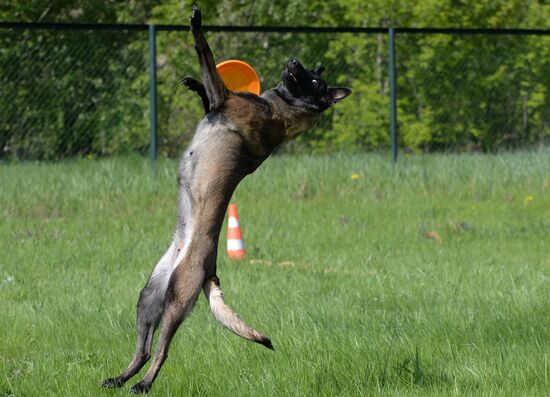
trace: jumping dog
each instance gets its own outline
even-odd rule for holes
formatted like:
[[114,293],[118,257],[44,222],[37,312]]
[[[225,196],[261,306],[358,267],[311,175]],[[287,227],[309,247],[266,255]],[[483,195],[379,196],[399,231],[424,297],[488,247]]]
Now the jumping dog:
[[199,123],[191,142],[181,159],[178,176],[179,190],[179,208],[175,233],[171,244],[154,269],[140,295],[137,305],[137,346],[131,363],[118,377],[105,379],[101,386],[109,388],[121,386],[141,369],[150,358],[153,336],[160,323],[160,330],[155,356],[149,369],[141,381],[129,390],[135,394],[149,391],[166,358],[171,341],[179,326],[191,311],[202,289],[203,290],[215,319],[235,334],[273,349],[271,340],[245,323],[225,302],[216,271],[216,260],[219,236],[228,203],[238,183],[261,165],[276,147],[308,129],[326,109],[350,95],[351,89],[340,87],[329,87],[320,75],[324,68],[306,69],[295,59],[288,61],[282,72],[282,80],[278,85],[259,96],[242,92],[233,92],[228,89],[217,72],[213,56],[202,30],[202,17],[199,8],[193,7],[190,26],[199,60],[203,84],[191,78],[182,79],[182,83],[200,95],[207,114]]

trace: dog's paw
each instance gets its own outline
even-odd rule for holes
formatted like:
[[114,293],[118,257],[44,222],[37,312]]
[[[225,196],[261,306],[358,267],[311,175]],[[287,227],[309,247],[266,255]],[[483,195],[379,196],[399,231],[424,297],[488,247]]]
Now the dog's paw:
[[122,386],[123,386],[124,382],[119,378],[107,378],[109,379],[105,379],[101,384],[101,387],[108,388],[118,388]]
[[184,85],[185,86],[190,90],[195,92],[200,91],[202,87],[202,83],[190,77],[186,77],[181,80],[180,79],[180,84]]
[[189,17],[191,30],[197,30],[201,28],[202,22],[202,16],[201,12],[199,8],[195,6],[193,6],[192,11],[192,15]]
[[141,381],[139,382],[130,388],[130,394],[135,394],[148,393],[152,385],[143,383],[143,381]]

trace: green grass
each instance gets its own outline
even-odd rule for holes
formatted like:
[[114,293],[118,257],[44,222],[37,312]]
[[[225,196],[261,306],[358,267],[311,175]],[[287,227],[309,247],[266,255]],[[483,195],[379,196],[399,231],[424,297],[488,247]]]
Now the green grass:
[[[487,396],[546,395],[550,389],[550,155],[520,153],[497,155],[438,155],[405,157],[393,168],[387,156],[371,155],[272,158],[240,185],[233,200],[238,204],[248,259],[235,263],[225,258],[223,234],[218,270],[228,301],[246,321],[273,338],[276,353],[244,341],[220,327],[213,319],[202,295],[192,315],[178,331],[168,358],[151,392],[156,396],[342,396],[346,395]],[[100,380],[116,374],[127,365],[133,351],[135,306],[139,291],[171,239],[176,211],[176,161],[161,161],[154,178],[145,159],[133,158],[69,162],[8,164],[0,165],[0,396],[125,396],[139,375],[118,391],[99,389]],[[442,242],[424,236],[429,231],[438,231]]]

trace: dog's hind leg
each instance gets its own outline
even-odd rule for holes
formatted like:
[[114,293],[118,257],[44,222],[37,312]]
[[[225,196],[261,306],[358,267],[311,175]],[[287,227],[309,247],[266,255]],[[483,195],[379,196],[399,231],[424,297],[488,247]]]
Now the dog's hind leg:
[[168,284],[168,280],[172,271],[172,266],[178,253],[176,243],[172,243],[170,247],[159,262],[145,286],[141,291],[137,306],[137,318],[136,322],[137,336],[136,349],[132,360],[128,367],[118,376],[114,378],[108,378],[103,381],[102,386],[107,388],[120,387],[129,379],[137,373],[150,358],[153,335],[159,323],[164,303],[165,292]]
[[[159,336],[155,356],[149,369],[141,381],[134,385],[129,391],[134,394],[148,392],[152,384],[166,359],[171,341],[179,326],[192,310],[199,294],[204,280],[204,269],[203,265],[204,261],[193,259],[194,255],[192,254],[177,266],[172,275],[166,293],[164,308],[162,315]],[[192,246],[188,250],[193,251]]]
[[270,349],[274,350],[271,340],[245,323],[225,302],[223,293],[220,287],[220,282],[216,275],[206,279],[203,285],[204,292],[209,302],[211,310],[216,320],[229,330],[245,339],[261,344]]

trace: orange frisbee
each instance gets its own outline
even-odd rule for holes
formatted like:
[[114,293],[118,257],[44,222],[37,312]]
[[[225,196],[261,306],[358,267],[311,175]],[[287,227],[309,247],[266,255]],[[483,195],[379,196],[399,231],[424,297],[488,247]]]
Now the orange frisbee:
[[256,72],[248,63],[238,60],[228,60],[222,62],[217,65],[217,71],[228,88],[233,91],[240,91],[249,92],[259,96],[260,92],[260,81]]

